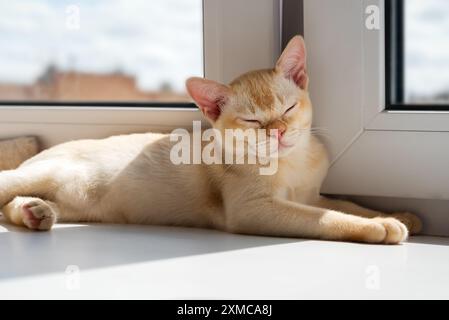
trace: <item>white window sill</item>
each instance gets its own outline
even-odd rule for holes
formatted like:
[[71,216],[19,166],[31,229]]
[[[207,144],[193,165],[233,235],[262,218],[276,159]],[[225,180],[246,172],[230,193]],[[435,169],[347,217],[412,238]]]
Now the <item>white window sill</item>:
[[[49,233],[35,233],[0,225],[0,260],[4,262],[0,266],[0,299],[28,298],[49,299],[180,299],[380,299],[448,299],[449,278],[447,274],[449,263],[448,239],[424,237],[413,238],[410,243],[399,246],[369,246],[360,244],[234,235],[208,230],[142,226],[96,225],[58,225]],[[79,267],[79,276],[65,273],[68,265]],[[13,247],[11,243],[22,244]]]

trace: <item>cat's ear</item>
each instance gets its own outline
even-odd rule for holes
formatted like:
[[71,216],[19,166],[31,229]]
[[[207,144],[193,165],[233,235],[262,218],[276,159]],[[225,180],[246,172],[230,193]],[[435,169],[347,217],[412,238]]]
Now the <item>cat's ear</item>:
[[302,90],[307,90],[308,84],[308,78],[306,68],[306,49],[304,40],[302,36],[296,36],[292,38],[283,52],[276,65],[276,70],[281,73],[287,78],[293,80]]
[[187,91],[206,117],[213,121],[217,120],[221,113],[221,109],[228,99],[232,90],[227,86],[221,84],[214,81],[208,80],[201,78],[195,77],[187,80],[186,83]]

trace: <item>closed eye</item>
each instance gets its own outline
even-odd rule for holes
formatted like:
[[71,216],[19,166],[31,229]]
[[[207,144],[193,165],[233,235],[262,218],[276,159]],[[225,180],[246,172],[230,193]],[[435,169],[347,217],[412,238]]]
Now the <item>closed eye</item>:
[[261,125],[261,122],[257,120],[251,119],[242,119],[243,121],[251,124],[257,125]]
[[286,114],[293,110],[297,105],[298,104],[296,104],[292,106],[286,110],[284,114]]

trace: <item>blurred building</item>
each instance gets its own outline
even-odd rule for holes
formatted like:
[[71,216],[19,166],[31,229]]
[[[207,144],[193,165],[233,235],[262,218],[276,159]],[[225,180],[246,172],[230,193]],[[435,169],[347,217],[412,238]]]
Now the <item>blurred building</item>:
[[118,72],[107,74],[83,73],[85,72],[72,71],[66,72],[58,70],[51,65],[32,85],[20,85],[4,83],[0,83],[0,100],[5,101],[42,101],[91,102],[121,102],[183,102],[190,101],[189,95],[175,92],[171,88],[169,84],[161,84],[160,90],[156,91],[144,91],[139,88],[134,77]]

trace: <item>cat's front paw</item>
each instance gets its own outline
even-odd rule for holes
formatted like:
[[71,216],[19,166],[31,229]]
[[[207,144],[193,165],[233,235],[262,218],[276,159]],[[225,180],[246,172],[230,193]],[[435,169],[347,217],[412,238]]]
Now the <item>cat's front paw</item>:
[[392,216],[402,222],[406,226],[408,230],[410,235],[414,235],[420,233],[422,229],[422,224],[421,219],[417,216],[411,213],[405,212],[401,213],[396,213],[392,214]]
[[406,226],[400,221],[394,218],[373,218],[374,222],[382,227],[384,231],[384,238],[378,243],[391,244],[398,244],[407,240],[408,236],[408,231]]

